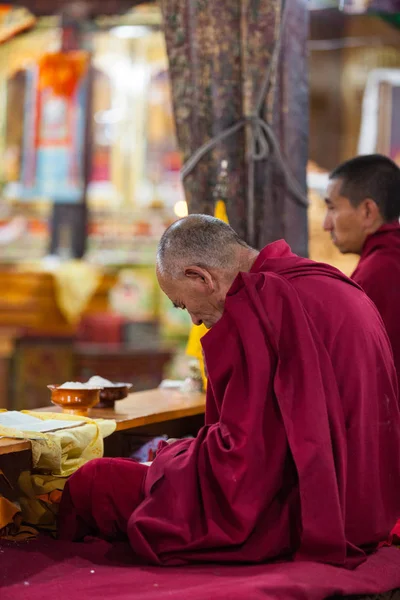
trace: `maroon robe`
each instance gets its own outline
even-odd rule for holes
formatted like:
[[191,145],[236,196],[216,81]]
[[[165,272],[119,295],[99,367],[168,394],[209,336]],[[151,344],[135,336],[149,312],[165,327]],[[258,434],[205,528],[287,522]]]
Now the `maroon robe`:
[[396,222],[383,226],[376,232],[368,237],[364,245],[359,263],[351,278],[361,286],[377,307],[385,324],[392,347],[397,375],[400,381],[400,224]]
[[[400,512],[400,423],[394,366],[388,340],[376,308],[358,286],[333,268],[297,257],[283,241],[269,245],[261,252],[250,273],[240,273],[227,295],[223,317],[202,339],[209,378],[205,425],[195,439],[185,439],[163,447],[146,473],[142,500],[128,520],[127,534],[135,554],[152,563],[168,565],[195,562],[253,563],[278,559],[312,560],[347,567],[357,566],[382,541],[386,539]],[[90,495],[90,464],[81,478],[79,470],[71,479],[77,497]],[[113,475],[103,475],[108,491],[113,487],[115,507],[122,489],[112,484]],[[73,492],[61,508],[61,514],[77,506]],[[127,475],[124,493],[130,485]]]
[[[74,540],[78,541],[89,535],[96,535],[111,541],[126,538],[127,524],[132,513],[144,498],[144,483],[148,467],[131,459],[123,458],[102,458],[89,461],[68,479],[64,489],[59,509],[58,528],[58,538],[66,540]],[[128,480],[130,485],[125,485]]]

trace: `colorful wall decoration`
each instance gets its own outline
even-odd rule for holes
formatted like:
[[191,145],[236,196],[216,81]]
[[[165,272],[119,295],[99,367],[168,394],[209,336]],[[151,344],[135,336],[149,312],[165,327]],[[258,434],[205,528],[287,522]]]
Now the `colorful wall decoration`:
[[80,202],[83,196],[83,161],[85,126],[85,115],[87,100],[87,81],[86,70],[88,58],[86,53],[74,53],[45,55],[38,65],[28,69],[25,93],[25,111],[22,178],[22,194],[25,199],[36,198],[50,199],[54,202],[73,203]]

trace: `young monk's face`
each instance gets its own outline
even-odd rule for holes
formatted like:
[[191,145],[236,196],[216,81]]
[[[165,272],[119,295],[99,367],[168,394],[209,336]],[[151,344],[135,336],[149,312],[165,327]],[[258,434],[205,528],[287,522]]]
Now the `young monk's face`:
[[166,275],[162,276],[157,270],[157,276],[160,287],[172,302],[175,307],[179,309],[187,310],[192,320],[193,324],[198,325],[204,324],[209,329],[220,319],[223,313],[226,294],[230,285],[221,281],[207,270],[195,266],[186,268],[180,278],[173,278]]
[[340,194],[343,182],[340,178],[332,181],[328,187],[325,201],[326,205],[326,213],[323,225],[324,230],[330,233],[332,241],[342,253],[350,253],[361,254],[362,249],[367,236],[371,231],[371,219],[370,208],[374,205],[373,201],[367,199],[357,206],[353,206],[348,198]]

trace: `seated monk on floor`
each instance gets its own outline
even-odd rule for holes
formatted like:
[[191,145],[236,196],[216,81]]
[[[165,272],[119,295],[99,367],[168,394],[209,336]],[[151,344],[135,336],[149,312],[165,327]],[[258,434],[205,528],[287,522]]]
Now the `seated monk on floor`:
[[81,541],[87,534],[113,539],[127,537],[135,554],[150,563],[168,565],[196,562],[249,563],[276,560],[311,560],[352,568],[359,564],[387,538],[400,513],[400,423],[395,372],[392,355],[380,316],[364,291],[334,268],[295,256],[284,241],[272,243],[259,252],[245,244],[227,224],[210,216],[192,215],[173,224],[162,236],[158,249],[157,274],[161,288],[178,309],[187,310],[195,324],[204,323],[209,330],[202,340],[208,376],[205,424],[195,439],[184,439],[162,446],[150,467],[125,459],[95,459],[73,474],[65,488],[60,509],[59,537]]
[[324,229],[330,232],[333,242],[343,254],[354,253],[360,255],[360,260],[351,278],[360,285],[376,306],[384,322],[392,347],[397,375],[400,381],[400,227],[399,223],[400,211],[400,169],[390,158],[377,154],[356,157],[339,165],[330,176],[331,182],[328,189],[326,201],[327,211],[324,223]]

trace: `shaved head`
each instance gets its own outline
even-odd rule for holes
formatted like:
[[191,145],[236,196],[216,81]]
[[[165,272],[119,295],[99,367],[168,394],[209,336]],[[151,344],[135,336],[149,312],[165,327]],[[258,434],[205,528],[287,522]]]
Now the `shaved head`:
[[238,273],[249,271],[258,253],[244,242],[229,225],[218,219],[205,215],[191,215],[176,222],[165,231],[159,243],[157,255],[157,277],[161,288],[170,299],[176,308],[187,309],[194,324],[199,325],[203,323],[210,329],[223,315],[226,296]]
[[183,266],[188,264],[217,269],[227,269],[235,263],[235,250],[239,248],[250,248],[229,225],[218,219],[208,215],[194,214],[175,222],[165,231],[159,243],[157,255],[157,269],[162,275],[167,274],[173,277],[178,277]]

